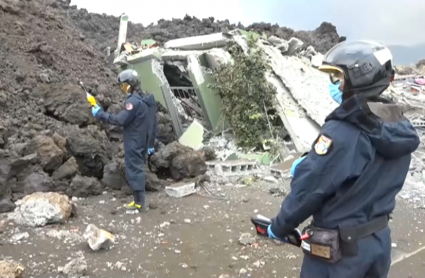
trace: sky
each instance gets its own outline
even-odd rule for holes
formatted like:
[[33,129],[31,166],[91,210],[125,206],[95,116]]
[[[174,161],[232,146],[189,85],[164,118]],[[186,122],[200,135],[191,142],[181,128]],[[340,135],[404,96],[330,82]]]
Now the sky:
[[375,40],[388,45],[398,45],[411,46],[425,43],[425,32],[423,28],[425,24],[425,1],[421,0],[316,0],[210,0],[151,0],[71,0],[71,4],[95,13],[103,13],[118,16],[125,12],[129,17],[130,21],[147,25],[151,23],[155,23],[160,19],[183,18],[186,14],[200,18],[213,17],[220,20],[227,19],[232,23],[240,22],[246,26],[254,22],[265,22],[287,27],[297,30],[313,30],[319,26],[321,22],[328,21],[335,25],[340,36],[347,36],[347,40],[368,39]]

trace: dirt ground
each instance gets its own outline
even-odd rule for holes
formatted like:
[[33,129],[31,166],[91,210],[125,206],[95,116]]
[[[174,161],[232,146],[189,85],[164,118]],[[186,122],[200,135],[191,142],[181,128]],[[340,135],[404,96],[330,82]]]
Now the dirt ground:
[[[277,212],[283,197],[270,194],[269,189],[277,185],[263,182],[241,188],[232,184],[211,186],[213,196],[222,196],[222,199],[207,197],[207,193],[202,190],[197,194],[178,199],[168,197],[164,192],[149,194],[150,201],[154,208],[145,214],[128,215],[120,208],[129,198],[107,193],[100,196],[76,201],[78,208],[78,216],[66,224],[35,228],[17,227],[6,220],[5,215],[1,216],[3,220],[0,248],[0,259],[9,258],[20,261],[27,267],[26,277],[42,278],[53,277],[65,277],[57,271],[72,259],[84,256],[88,266],[87,277],[105,278],[124,277],[209,277],[213,278],[234,277],[298,277],[302,260],[302,252],[293,247],[257,237],[255,245],[242,246],[238,240],[240,235],[247,232],[256,235],[249,218],[258,212],[271,217]],[[423,230],[425,226],[421,219],[425,219],[423,211],[415,208],[410,204],[399,201],[392,224],[394,248],[393,256],[395,261],[419,248],[425,241]],[[113,249],[97,252],[91,251],[86,243],[81,237],[90,222],[117,235],[117,241]],[[394,265],[390,278],[417,277],[411,273],[424,273],[423,261],[413,256],[407,260],[402,260]],[[284,187],[288,186],[287,180]]]

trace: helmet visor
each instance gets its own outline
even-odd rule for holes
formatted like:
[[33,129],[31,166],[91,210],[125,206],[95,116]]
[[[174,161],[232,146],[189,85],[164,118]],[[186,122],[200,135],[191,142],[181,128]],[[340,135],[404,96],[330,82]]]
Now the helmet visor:
[[124,83],[119,84],[121,90],[124,94],[128,93],[130,89],[130,85],[128,83],[124,82]]
[[344,79],[344,72],[341,68],[334,66],[324,64],[324,65],[319,66],[319,70],[321,71],[329,74],[330,80],[332,84],[336,84]]

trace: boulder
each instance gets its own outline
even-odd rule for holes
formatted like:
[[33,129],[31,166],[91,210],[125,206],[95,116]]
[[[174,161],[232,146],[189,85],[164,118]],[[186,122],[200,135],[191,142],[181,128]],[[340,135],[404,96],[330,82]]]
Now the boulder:
[[[67,152],[66,145],[66,139],[61,136],[57,133],[54,133],[52,136],[52,138],[56,145],[62,150],[66,157]],[[64,158],[67,159],[67,157]]]
[[160,110],[157,114],[157,132],[156,139],[160,142],[166,145],[172,142],[177,140],[177,138],[174,132],[171,118],[166,112],[162,112]]
[[87,101],[85,93],[79,86],[70,83],[66,84],[57,84],[52,83],[48,84],[43,84],[34,89],[34,94],[44,100],[44,105],[46,109],[46,114],[60,120],[71,124],[75,124],[80,126],[94,123],[96,120],[91,114],[90,105]]
[[10,170],[11,169],[9,164],[6,162],[8,161],[0,160],[0,200],[3,198],[10,196],[11,190],[10,192],[10,187],[8,183],[9,176]]
[[103,192],[103,187],[101,183],[95,178],[76,175],[73,179],[66,193],[67,193],[68,196],[83,197],[87,197],[93,195],[99,195]]
[[63,151],[57,146],[52,138],[43,135],[39,135],[34,137],[26,147],[25,153],[28,154],[36,153],[40,158],[40,162],[43,167],[45,171],[54,171],[61,166],[64,155]]
[[49,224],[65,223],[71,216],[73,209],[72,203],[66,195],[51,192],[45,193],[41,192],[37,192],[23,198],[14,212],[9,214],[9,218],[19,224],[34,227],[40,227]]
[[145,165],[146,186],[146,191],[151,191],[153,192],[158,191],[164,188],[168,185],[168,182],[164,180],[159,179],[155,173],[151,172],[147,165],[146,167]]
[[4,213],[12,211],[16,208],[16,205],[8,198],[2,198],[4,199],[0,199],[0,213]]
[[[108,135],[111,140],[118,141],[123,141],[123,127],[119,126],[109,125],[104,125],[108,133]],[[113,104],[108,108],[107,112],[113,114],[117,114],[121,111],[123,110],[123,104]]]
[[89,126],[84,129],[82,129],[76,126],[73,126],[62,129],[61,131],[66,139],[66,145],[70,155],[76,159],[81,175],[88,176],[93,176],[101,179],[103,175],[103,168],[109,162],[112,157],[112,146],[104,131],[99,130],[97,126]]
[[165,171],[169,169],[171,176],[174,180],[180,180],[186,178],[190,178],[198,176],[203,174],[207,171],[207,167],[204,160],[203,156],[200,152],[196,151],[189,147],[184,146],[179,143],[175,141],[175,142],[169,144],[152,156],[151,163],[157,171]]
[[20,182],[19,183],[23,190],[24,194],[30,194],[36,192],[47,192],[52,191],[53,187],[53,182],[51,178],[45,173],[41,171],[39,172],[34,172],[30,174],[26,177],[24,181]]
[[11,260],[4,260],[0,261],[0,277],[3,278],[22,278],[24,274],[25,270],[24,266],[18,262]]
[[212,147],[208,146],[204,146],[200,151],[203,156],[203,157],[205,161],[209,161],[213,160],[217,157],[215,151]]
[[102,183],[108,187],[114,190],[120,190],[123,186],[127,185],[126,179],[122,170],[120,167],[119,163],[115,162],[111,162],[106,165],[105,165],[103,174]]
[[78,165],[76,159],[73,157],[71,157],[52,174],[53,179],[58,180],[65,179],[73,178],[78,171]]
[[[125,174],[125,170],[124,159],[119,159],[119,160],[112,162],[105,166],[104,171],[104,175],[102,181],[106,186],[114,190],[122,190],[127,194],[131,194],[131,191],[126,180]],[[164,180],[159,179],[156,174],[150,171],[149,167],[145,164],[146,191],[158,191],[164,188],[168,183]]]

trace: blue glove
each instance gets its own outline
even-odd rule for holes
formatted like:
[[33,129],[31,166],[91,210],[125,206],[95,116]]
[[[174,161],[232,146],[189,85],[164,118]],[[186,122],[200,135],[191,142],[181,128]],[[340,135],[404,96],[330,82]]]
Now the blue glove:
[[96,103],[95,106],[92,106],[92,112],[93,116],[97,116],[96,115],[100,110],[101,109]]
[[269,225],[267,229],[268,237],[272,239],[275,239],[280,240],[279,238],[274,235],[271,229],[271,225]]
[[155,149],[153,148],[149,148],[148,151],[148,155],[152,155],[155,151]]
[[295,243],[291,243],[287,237],[283,238],[279,238],[273,234],[272,230],[271,229],[271,225],[269,225],[267,229],[268,236],[271,240],[272,239],[278,240],[285,243],[293,244]]
[[303,156],[303,157],[296,159],[293,163],[290,170],[291,176],[292,177],[294,176],[296,167],[300,164],[299,163],[303,161],[306,157],[307,156]]

